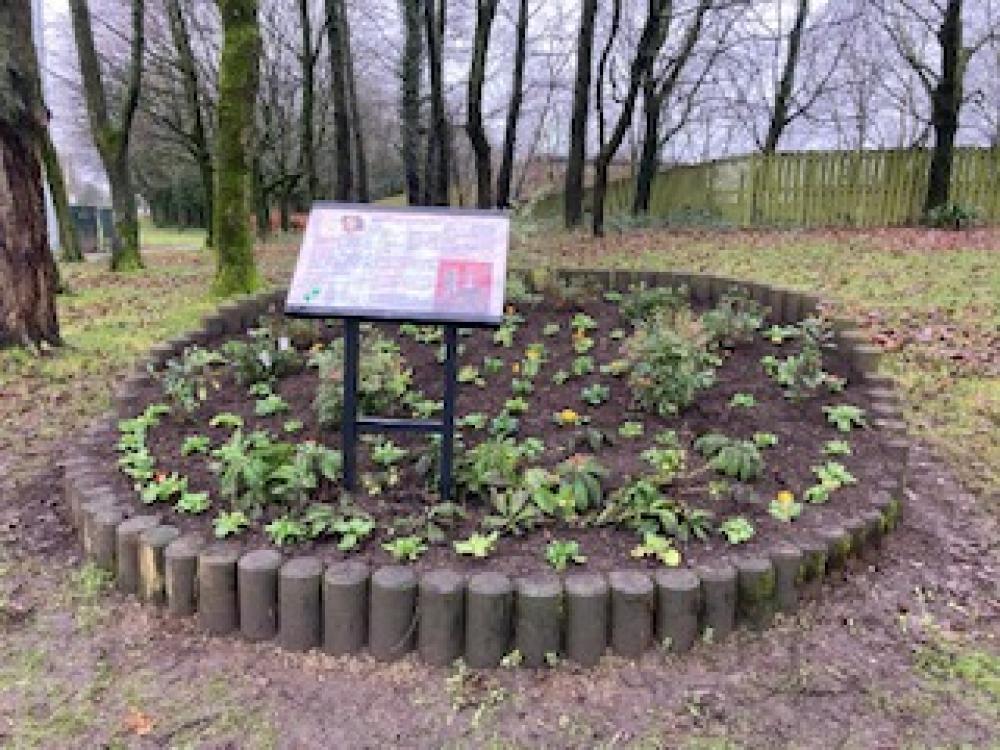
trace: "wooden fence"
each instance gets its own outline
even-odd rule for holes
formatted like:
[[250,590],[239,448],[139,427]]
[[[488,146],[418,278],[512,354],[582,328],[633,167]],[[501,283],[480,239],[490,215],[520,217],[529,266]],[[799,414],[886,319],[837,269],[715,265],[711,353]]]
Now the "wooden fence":
[[[661,171],[653,181],[649,216],[667,219],[697,218],[740,226],[884,226],[914,224],[921,219],[931,152],[927,150],[908,149],[904,150],[781,153],[769,156],[752,155],[693,165],[675,166]],[[1000,224],[1000,149],[964,148],[956,150],[951,196],[953,203],[975,208],[981,221]],[[609,183],[606,206],[608,216],[627,214],[632,210],[635,183],[629,177]],[[536,201],[530,213],[539,219],[562,216],[562,195],[551,195]],[[584,197],[589,206],[590,190]]]

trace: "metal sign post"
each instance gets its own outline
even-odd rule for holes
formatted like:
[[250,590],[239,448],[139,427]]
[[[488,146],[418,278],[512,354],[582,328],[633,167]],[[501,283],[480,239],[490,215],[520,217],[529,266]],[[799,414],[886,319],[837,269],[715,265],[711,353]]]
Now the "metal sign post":
[[453,468],[455,399],[457,390],[457,325],[449,324],[444,326],[445,351],[444,370],[444,403],[442,420],[369,417],[358,414],[357,391],[360,357],[360,321],[356,318],[345,319],[344,374],[344,403],[341,429],[345,490],[352,491],[356,488],[357,476],[357,445],[359,432],[408,431],[413,432],[438,433],[442,436],[440,450],[440,481],[439,490],[442,501],[449,501],[451,493]]

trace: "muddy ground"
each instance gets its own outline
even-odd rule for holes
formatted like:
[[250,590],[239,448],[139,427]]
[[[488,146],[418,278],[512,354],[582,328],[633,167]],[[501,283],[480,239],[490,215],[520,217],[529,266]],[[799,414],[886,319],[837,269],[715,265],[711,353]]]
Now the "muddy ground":
[[827,590],[823,599],[761,636],[742,633],[722,644],[701,644],[682,657],[651,653],[637,665],[608,657],[597,670],[582,670],[565,663],[547,670],[507,669],[481,675],[426,667],[411,659],[387,666],[362,658],[333,659],[320,655],[289,655],[272,647],[204,637],[188,621],[177,621],[105,590],[81,562],[68,528],[61,520],[58,476],[48,469],[32,476],[7,470],[0,487],[0,746],[59,748],[106,747],[308,748],[539,747],[988,747],[1000,744],[1000,699],[997,632],[1000,613],[1000,558],[996,525],[924,449],[920,449],[903,527],[891,538],[880,562]]

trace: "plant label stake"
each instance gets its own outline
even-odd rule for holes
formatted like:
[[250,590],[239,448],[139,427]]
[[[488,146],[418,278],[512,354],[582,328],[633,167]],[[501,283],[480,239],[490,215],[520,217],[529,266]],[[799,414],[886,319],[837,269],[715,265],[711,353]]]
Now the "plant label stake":
[[[357,479],[357,445],[359,432],[407,431],[441,434],[440,495],[447,502],[451,493],[453,468],[455,404],[458,362],[457,328],[496,326],[502,322],[510,219],[506,212],[441,208],[397,208],[320,201],[311,210],[285,306],[287,316],[344,319],[344,407],[341,427],[345,490],[354,491]],[[360,323],[364,321],[405,322],[444,326],[444,406],[441,420],[387,418],[358,414],[358,381],[360,365]]]

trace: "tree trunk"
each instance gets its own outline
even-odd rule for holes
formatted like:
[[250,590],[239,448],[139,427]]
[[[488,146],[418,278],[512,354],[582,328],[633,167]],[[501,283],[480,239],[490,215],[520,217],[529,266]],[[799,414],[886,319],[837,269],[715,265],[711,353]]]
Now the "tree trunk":
[[131,0],[131,26],[130,59],[121,111],[115,123],[110,119],[102,72],[94,41],[90,13],[87,0],[69,0],[71,15],[92,136],[106,172],[111,190],[115,229],[112,245],[111,269],[117,271],[133,270],[143,267],[139,245],[136,203],[128,168],[129,137],[140,94],[144,43],[144,0]]
[[402,155],[404,166],[407,201],[411,205],[418,205],[422,202],[418,146],[420,134],[420,94],[421,60],[423,52],[421,24],[422,8],[421,0],[402,0],[402,9],[404,17],[405,37],[403,56],[401,63],[402,73],[401,123],[402,127]]
[[629,86],[614,129],[607,143],[602,144],[600,151],[595,161],[595,180],[593,190],[593,232],[595,236],[603,236],[604,210],[608,171],[611,162],[617,152],[632,121],[632,117],[640,88],[651,72],[655,58],[663,44],[666,30],[665,9],[673,0],[649,0],[649,9],[637,47],[636,54],[630,67]]
[[783,71],[774,97],[769,126],[762,152],[770,155],[776,151],[779,140],[789,122],[789,110],[794,89],[795,80],[805,26],[809,10],[809,0],[798,0],[796,16],[790,32]]
[[327,0],[326,5],[328,38],[330,50],[331,78],[331,95],[333,106],[335,170],[335,183],[334,196],[337,201],[351,201],[353,189],[353,168],[351,150],[351,131],[347,89],[346,58],[344,46],[342,21],[344,14],[339,7],[342,0]]
[[192,121],[191,131],[189,135],[205,195],[204,206],[204,225],[207,230],[206,245],[211,248],[214,244],[214,226],[213,211],[214,173],[210,147],[203,116],[196,61],[190,41],[190,37],[179,0],[167,0],[167,10],[169,18],[172,39],[177,50],[185,101]]
[[928,187],[924,205],[925,213],[949,203],[951,180],[954,158],[954,147],[958,124],[963,85],[961,0],[948,0],[938,32],[938,39],[941,50],[941,73],[931,95],[931,120],[935,135],[935,140],[928,178]]
[[643,85],[644,132],[637,173],[633,209],[633,215],[649,214],[652,184],[659,166],[659,137],[660,103],[655,93],[655,83],[650,77]]
[[477,184],[477,207],[483,209],[492,207],[492,169],[490,147],[483,124],[482,97],[485,79],[490,33],[498,5],[498,0],[477,0],[477,14],[473,45],[473,52],[468,84],[468,114],[467,131],[474,156]]
[[217,170],[215,209],[216,213],[216,273],[213,290],[219,296],[251,292],[258,286],[259,280],[254,258],[254,244],[249,222],[251,203],[252,146],[254,142],[254,111],[258,85],[258,64],[260,49],[257,0],[217,0],[222,21],[223,43],[219,66]]
[[[305,179],[307,203],[311,204],[316,199],[318,191],[313,130],[315,85],[314,85],[316,54],[313,49],[311,19],[309,9],[309,0],[299,0],[298,5],[301,36],[301,46],[299,56],[302,78],[302,103],[299,122],[302,169]],[[330,5],[335,0],[327,0],[327,14],[330,14]]]
[[347,81],[347,90],[351,115],[351,131],[353,139],[353,151],[355,162],[356,194],[358,202],[365,203],[370,201],[364,134],[357,94],[351,40],[351,32],[345,2],[340,2],[342,36],[345,61],[345,70]]
[[266,241],[270,233],[271,226],[270,221],[270,206],[269,195],[264,183],[264,178],[259,155],[255,154],[252,160],[251,174],[252,186],[252,197],[257,236],[262,241]]
[[41,97],[41,83],[33,40],[30,6],[28,2],[0,3],[0,346],[11,345],[37,346],[43,342],[54,345],[60,344],[55,302],[57,287],[56,269],[48,244],[40,155],[46,130],[46,116]]
[[597,0],[583,0],[577,48],[577,56],[570,133],[570,141],[564,192],[564,217],[566,228],[578,227],[582,219],[584,174],[586,157],[586,140],[591,78],[592,74],[592,51],[594,36],[594,23],[597,7]]
[[519,0],[514,66],[512,77],[510,100],[506,120],[502,158],[497,181],[497,207],[508,208],[511,200],[511,188],[514,160],[516,150],[517,130],[523,98],[523,80],[525,63],[528,19],[528,0]]
[[444,30],[447,0],[425,0],[425,31],[427,38],[428,59],[431,101],[431,126],[428,141],[428,163],[432,167],[427,171],[428,190],[431,204],[441,206],[448,206],[450,201],[449,188],[449,127],[446,114],[444,95],[442,42]]
[[51,139],[51,135],[47,126],[42,136],[41,153],[44,170],[56,217],[61,249],[61,259],[65,262],[78,262],[84,259],[70,211],[64,176],[57,152]]

